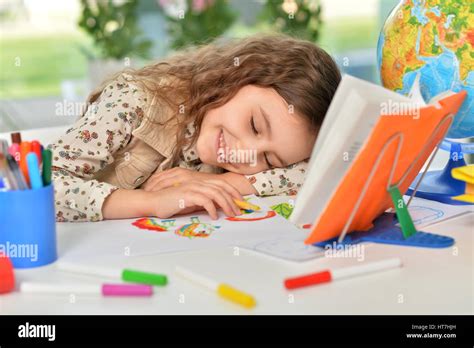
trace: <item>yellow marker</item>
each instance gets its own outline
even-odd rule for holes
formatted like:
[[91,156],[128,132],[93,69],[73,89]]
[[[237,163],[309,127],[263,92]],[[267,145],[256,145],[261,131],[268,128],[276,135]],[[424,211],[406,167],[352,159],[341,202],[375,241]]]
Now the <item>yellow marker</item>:
[[181,267],[177,266],[175,270],[176,274],[195,283],[218,293],[222,297],[228,300],[241,305],[247,308],[251,308],[255,307],[256,303],[254,297],[230,286],[230,285],[219,283],[213,280],[197,274]]
[[175,182],[174,184],[173,182],[173,187],[177,187],[180,186],[180,182]]
[[467,165],[465,166],[457,167],[452,169],[451,172],[453,178],[463,181],[467,183],[474,184],[474,165]]
[[254,298],[250,295],[236,289],[226,284],[219,284],[218,287],[217,292],[223,297],[231,301],[239,304],[247,308],[251,308],[255,306],[256,302]]
[[452,197],[452,199],[462,201],[469,203],[474,203],[474,165],[467,165],[462,167],[452,168],[451,173],[453,178],[463,181],[466,183],[465,189],[465,193],[461,195]]
[[259,211],[261,208],[258,206],[250,203],[246,201],[242,201],[240,200],[234,199],[234,201],[238,207],[242,209],[247,210]]

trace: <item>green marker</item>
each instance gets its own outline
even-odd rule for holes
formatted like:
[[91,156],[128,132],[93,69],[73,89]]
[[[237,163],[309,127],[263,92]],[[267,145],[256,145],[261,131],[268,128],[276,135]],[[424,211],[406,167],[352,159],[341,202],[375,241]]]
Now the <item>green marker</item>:
[[51,150],[47,149],[44,149],[42,153],[43,169],[42,174],[43,186],[47,186],[51,184],[51,176],[52,158],[52,154]]
[[167,277],[166,275],[151,273],[128,269],[113,269],[98,267],[76,264],[65,262],[58,262],[57,267],[59,270],[68,272],[85,274],[121,280],[125,282],[158,286],[165,286],[167,283]]
[[400,224],[403,235],[405,239],[417,233],[417,232],[412,219],[410,215],[407,207],[398,188],[395,186],[389,187],[389,192],[391,196],[396,212],[398,220]]
[[127,269],[123,269],[121,276],[121,279],[126,282],[136,283],[143,284],[159,286],[163,286],[167,284],[167,276],[160,274],[156,274]]

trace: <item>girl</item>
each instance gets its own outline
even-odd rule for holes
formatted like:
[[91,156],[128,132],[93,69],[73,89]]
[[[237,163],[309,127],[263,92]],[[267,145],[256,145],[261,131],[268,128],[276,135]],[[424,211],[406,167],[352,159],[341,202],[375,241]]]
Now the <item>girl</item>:
[[164,61],[136,70],[127,70],[92,93],[85,114],[50,147],[53,151],[53,177],[55,188],[57,221],[90,221],[147,216],[164,218],[205,208],[213,219],[217,219],[217,209],[221,209],[228,217],[241,213],[233,200],[247,194],[269,195],[282,194],[295,194],[303,182],[305,169],[319,129],[340,79],[338,68],[330,56],[312,43],[281,36],[255,36],[222,44],[213,44],[182,52]]

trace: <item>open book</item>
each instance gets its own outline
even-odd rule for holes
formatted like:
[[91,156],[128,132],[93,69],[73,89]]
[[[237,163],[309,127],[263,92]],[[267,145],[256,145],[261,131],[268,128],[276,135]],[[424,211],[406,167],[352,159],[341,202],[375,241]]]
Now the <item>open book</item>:
[[[359,204],[349,231],[368,229],[375,218],[391,206],[390,196],[386,190],[389,184],[397,184],[403,194],[441,138],[443,138],[451,123],[452,119],[445,121],[446,116],[455,114],[462,103],[465,93],[437,96],[431,105],[426,105],[419,91],[418,78],[414,85],[411,95],[407,97],[371,83],[346,75],[344,75],[326,115],[311,156],[305,182],[297,195],[294,209],[289,220],[297,225],[312,224],[312,231],[305,243],[313,243],[335,237],[341,233],[357,202],[361,192],[365,192],[364,198]],[[370,184],[366,185],[374,165],[377,167],[370,180]],[[378,158],[381,151],[384,158]]]

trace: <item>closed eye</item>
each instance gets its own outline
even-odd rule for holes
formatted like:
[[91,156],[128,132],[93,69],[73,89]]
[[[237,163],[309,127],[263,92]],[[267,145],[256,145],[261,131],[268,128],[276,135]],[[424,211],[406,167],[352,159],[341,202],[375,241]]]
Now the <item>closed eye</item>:
[[[255,125],[254,118],[252,115],[250,123],[252,128],[253,132],[258,135],[259,133]],[[274,167],[269,161],[266,153],[264,153],[264,158],[266,163],[269,168],[269,169],[273,169]]]
[[254,118],[252,115],[250,123],[253,131],[256,134],[258,134],[258,131],[255,126]]

